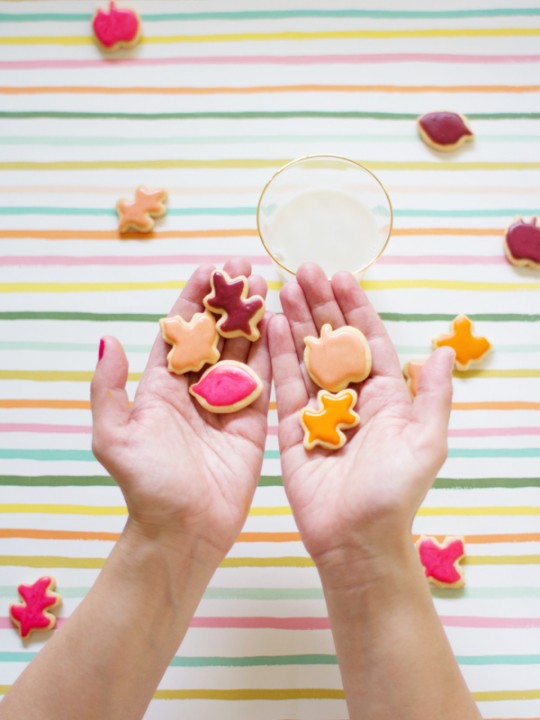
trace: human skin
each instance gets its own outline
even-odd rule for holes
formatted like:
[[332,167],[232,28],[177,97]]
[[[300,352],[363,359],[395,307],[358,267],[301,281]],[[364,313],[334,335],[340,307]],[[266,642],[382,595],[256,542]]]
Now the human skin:
[[[434,607],[428,585],[411,540],[412,521],[447,455],[447,430],[451,404],[454,352],[446,347],[433,353],[423,368],[416,397],[412,399],[404,381],[399,362],[383,324],[354,277],[348,273],[337,273],[330,282],[319,267],[309,264],[299,268],[296,279],[286,284],[280,292],[284,315],[273,317],[268,328],[279,420],[279,437],[283,482],[302,540],[317,566],[324,591],[351,720],[426,720],[477,720],[481,717],[462,677]],[[336,453],[319,448],[308,452],[303,445],[304,434],[297,416],[318,392],[303,367],[304,337],[317,335],[326,322],[335,328],[348,324],[360,329],[367,337],[373,357],[372,374],[359,388],[360,427],[348,432],[348,443]]]

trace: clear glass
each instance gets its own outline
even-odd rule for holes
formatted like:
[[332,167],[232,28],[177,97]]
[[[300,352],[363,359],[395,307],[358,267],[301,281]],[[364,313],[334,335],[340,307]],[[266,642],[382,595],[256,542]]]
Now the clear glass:
[[393,218],[392,204],[386,190],[378,178],[368,169],[359,163],[344,157],[328,155],[312,155],[295,160],[278,170],[262,191],[257,208],[257,227],[263,245],[278,266],[293,276],[303,262],[317,262],[330,278],[338,269],[360,274],[376,261],[387,245],[391,234]]

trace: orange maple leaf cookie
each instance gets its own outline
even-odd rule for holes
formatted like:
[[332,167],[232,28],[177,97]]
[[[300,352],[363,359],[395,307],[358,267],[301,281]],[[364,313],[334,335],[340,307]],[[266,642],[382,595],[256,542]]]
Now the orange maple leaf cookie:
[[173,347],[167,355],[168,369],[171,373],[182,374],[189,372],[197,372],[206,364],[214,364],[220,358],[220,353],[217,348],[219,338],[214,317],[209,312],[195,313],[189,323],[178,316],[159,319],[163,339]]
[[361,382],[367,378],[371,370],[371,353],[369,345],[363,333],[355,327],[346,326],[333,330],[331,324],[324,324],[320,333],[320,338],[309,336],[305,338],[304,363],[311,378],[318,386],[333,392],[338,392],[344,389],[351,383]]
[[55,579],[51,576],[43,576],[31,585],[22,584],[18,586],[18,592],[23,602],[11,604],[9,609],[11,620],[17,627],[22,638],[26,638],[34,631],[46,631],[55,628],[57,618],[49,611],[61,604],[62,598],[58,593],[53,592],[56,587]]
[[166,213],[167,192],[163,189],[149,190],[143,186],[137,188],[134,201],[130,201],[125,199],[120,199],[116,205],[116,209],[119,216],[119,232],[124,233],[131,231],[143,233],[151,232],[155,224],[154,219],[161,217]]
[[403,367],[403,374],[407,385],[413,397],[417,395],[419,381],[422,368],[426,361],[425,359],[421,360],[412,360],[405,363]]
[[321,389],[317,396],[318,406],[317,410],[307,407],[300,411],[300,422],[305,433],[303,444],[307,450],[313,449],[317,445],[330,450],[340,449],[345,443],[347,439],[341,429],[349,429],[358,425],[360,421],[359,415],[353,409],[357,401],[357,393],[351,389],[346,389],[336,394]]
[[459,315],[452,322],[452,333],[439,336],[433,340],[433,345],[434,349],[445,346],[452,347],[456,353],[455,368],[461,371],[465,371],[473,364],[479,363],[491,349],[491,343],[484,337],[472,335],[472,322],[466,315]]
[[438,587],[460,588],[464,585],[463,569],[458,565],[465,555],[463,538],[457,537],[445,537],[441,544],[433,537],[422,536],[416,543],[420,561],[424,568],[426,577],[430,583]]

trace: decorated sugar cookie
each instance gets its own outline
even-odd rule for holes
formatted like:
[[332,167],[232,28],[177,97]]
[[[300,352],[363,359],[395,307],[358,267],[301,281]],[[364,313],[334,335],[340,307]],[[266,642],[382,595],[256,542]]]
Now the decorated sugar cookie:
[[224,271],[214,270],[211,277],[211,291],[203,300],[205,307],[211,312],[222,315],[217,324],[217,330],[224,338],[244,337],[251,341],[257,341],[260,337],[260,332],[257,326],[263,317],[265,310],[265,301],[259,294],[248,297],[248,280],[244,275],[232,278]]
[[347,439],[342,430],[352,428],[358,425],[360,421],[359,415],[353,409],[357,401],[357,393],[351,389],[345,389],[336,394],[321,389],[317,395],[318,406],[317,410],[307,407],[300,411],[300,422],[305,432],[304,441],[304,447],[309,450],[318,445],[329,450],[336,450],[342,447]]
[[464,584],[463,570],[459,565],[465,554],[463,539],[459,537],[446,537],[441,544],[433,537],[422,536],[416,544],[420,560],[425,570],[425,574],[429,582],[437,587],[450,588],[461,588]]
[[537,226],[537,217],[532,217],[530,222],[528,223],[521,219],[510,225],[506,232],[504,244],[504,248],[506,256],[510,263],[519,267],[530,267],[536,269],[540,269],[540,227]]
[[321,329],[320,338],[308,336],[305,340],[304,363],[311,378],[318,386],[335,393],[344,389],[351,383],[361,382],[367,378],[371,370],[371,353],[369,345],[363,333],[355,327],[346,326],[333,330],[331,324],[325,324]]
[[433,347],[436,348],[446,346],[452,347],[456,353],[455,368],[461,371],[467,370],[471,365],[479,363],[491,349],[491,344],[485,337],[475,336],[472,333],[473,323],[466,315],[460,315],[453,320],[452,325],[452,333],[447,335],[441,335],[433,340]]
[[425,359],[423,360],[412,360],[407,362],[403,367],[403,374],[405,378],[407,386],[414,398],[416,396],[418,389],[418,385],[422,368],[426,361]]
[[422,139],[426,144],[435,149],[441,151],[452,151],[462,146],[465,142],[473,140],[474,135],[470,128],[466,116],[447,111],[441,111],[424,114],[417,119],[417,125],[419,133]]
[[141,26],[138,14],[132,8],[117,8],[115,2],[111,0],[108,11],[98,9],[92,21],[92,27],[96,41],[103,50],[110,52],[114,52],[121,48],[127,48],[135,46],[140,40],[141,34]]
[[120,233],[125,233],[131,231],[143,233],[147,233],[153,230],[155,223],[155,218],[159,218],[166,214],[166,209],[167,193],[164,189],[149,190],[143,186],[137,188],[134,201],[129,201],[125,199],[119,200],[116,205],[116,209],[119,217],[119,223],[118,228]]
[[189,391],[196,399],[200,405],[211,412],[220,414],[237,412],[251,404],[260,396],[263,387],[262,382],[255,372],[248,366],[240,362],[229,360],[223,360],[206,370],[198,382],[190,386]]
[[183,374],[189,372],[198,372],[206,364],[213,364],[219,360],[220,354],[217,348],[219,337],[216,328],[216,322],[213,316],[209,312],[195,313],[189,323],[178,316],[159,319],[163,339],[173,346],[167,356],[169,371],[178,374]]
[[61,604],[62,599],[60,595],[54,591],[56,587],[55,579],[51,576],[43,576],[31,585],[18,585],[18,592],[23,602],[11,604],[9,609],[11,620],[17,627],[22,638],[26,638],[34,631],[46,631],[55,628],[57,617],[49,611]]

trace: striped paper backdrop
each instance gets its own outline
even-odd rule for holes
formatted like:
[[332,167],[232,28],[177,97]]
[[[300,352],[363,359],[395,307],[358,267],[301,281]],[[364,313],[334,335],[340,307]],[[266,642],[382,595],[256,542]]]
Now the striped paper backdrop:
[[[90,453],[89,384],[102,334],[113,333],[124,343],[130,359],[130,393],[136,386],[160,316],[166,313],[190,272],[204,258],[221,263],[231,255],[244,254],[270,283],[269,305],[278,310],[278,277],[261,248],[255,229],[255,207],[260,189],[274,170],[290,159],[309,153],[339,153],[367,163],[387,185],[395,206],[395,230],[387,253],[363,280],[404,361],[429,352],[432,336],[446,331],[454,315],[467,312],[495,349],[481,369],[456,376],[449,458],[418,516],[415,533],[466,535],[466,589],[462,592],[434,591],[436,605],[461,667],[486,719],[540,718],[540,471],[540,273],[511,267],[502,254],[503,229],[517,216],[540,214],[540,3],[527,0],[378,1],[372,0],[213,0],[133,3],[143,18],[144,41],[139,48],[115,60],[103,59],[89,35],[94,2],[71,2],[0,2],[0,414],[0,686],[4,693],[42,645],[42,639],[23,645],[6,617],[17,584],[52,571],[64,598],[60,623],[68,618],[93,582],[126,518],[121,495]],[[184,645],[167,672],[146,717],[152,720],[183,717],[245,720],[338,720],[347,716],[319,581],[300,541],[282,489],[273,406],[261,484],[244,531],[206,593]],[[141,183],[168,189],[170,210],[150,239],[118,239],[114,204]],[[417,137],[414,120],[419,113],[446,108],[469,115],[477,141],[450,155],[432,153]]]

